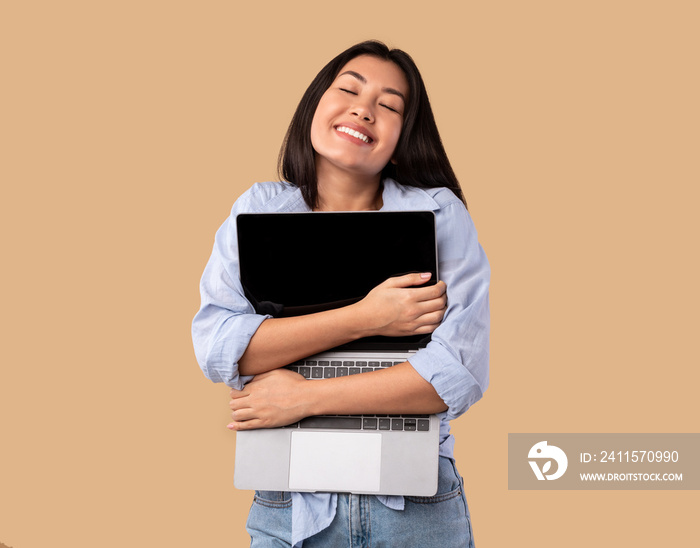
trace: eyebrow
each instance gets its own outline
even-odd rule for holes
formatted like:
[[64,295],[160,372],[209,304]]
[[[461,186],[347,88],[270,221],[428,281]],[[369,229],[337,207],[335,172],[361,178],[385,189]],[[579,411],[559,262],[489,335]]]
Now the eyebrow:
[[[363,75],[351,70],[349,70],[339,74],[339,76],[348,75],[352,76],[364,84],[368,83],[367,80]],[[384,87],[381,91],[390,94],[395,95],[399,97],[406,103],[406,99],[403,93],[393,88],[388,87]]]

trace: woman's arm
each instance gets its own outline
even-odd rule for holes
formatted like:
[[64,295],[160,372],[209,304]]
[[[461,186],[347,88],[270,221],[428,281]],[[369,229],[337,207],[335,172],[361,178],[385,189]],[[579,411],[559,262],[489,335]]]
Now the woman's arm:
[[447,407],[430,383],[424,380],[409,363],[405,362],[389,368],[361,374],[331,379],[307,380],[297,373],[284,369],[276,370],[257,376],[241,390],[231,390],[230,406],[233,420],[227,427],[233,430],[246,430],[281,426],[293,423],[307,416],[326,414],[344,414],[377,413],[385,414],[416,413],[427,414],[445,411]]
[[446,417],[449,421],[458,417],[481,398],[489,383],[489,340],[490,326],[489,297],[490,267],[485,254],[478,242],[477,234],[470,216],[461,202],[455,199],[442,206],[436,217],[440,277],[447,283],[448,306],[442,322],[432,334],[429,344],[410,358],[410,362],[419,375],[431,384],[448,407]]
[[246,375],[254,374],[255,378],[240,390],[231,390],[231,405],[233,421],[228,428],[239,430],[274,427],[289,424],[308,416],[321,414],[384,413],[433,413],[444,411],[447,407],[430,383],[425,380],[406,362],[387,369],[339,378],[307,381],[300,375],[289,370],[279,368],[296,360],[361,337],[374,335],[397,336],[432,333],[441,322],[446,306],[446,287],[443,281],[428,287],[414,287],[429,280],[430,274],[411,274],[389,279],[375,288],[360,302],[340,309],[292,318],[268,319],[261,324],[239,362],[239,371]]
[[389,279],[375,288],[363,299],[357,303],[341,308],[308,315],[286,318],[272,318],[264,320],[251,339],[245,352],[238,362],[239,373],[245,375],[256,375],[282,367],[300,359],[363,337],[379,335],[388,336],[403,336],[432,333],[441,321],[446,307],[445,284],[440,282],[433,286],[419,287],[430,279],[430,274],[410,274]]

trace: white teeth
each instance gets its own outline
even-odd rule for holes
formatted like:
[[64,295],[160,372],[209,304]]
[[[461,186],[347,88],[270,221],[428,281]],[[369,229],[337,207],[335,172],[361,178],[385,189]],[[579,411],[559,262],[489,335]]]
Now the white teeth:
[[337,131],[345,133],[361,140],[365,142],[365,143],[369,143],[369,138],[365,135],[359,132],[343,126],[338,126]]

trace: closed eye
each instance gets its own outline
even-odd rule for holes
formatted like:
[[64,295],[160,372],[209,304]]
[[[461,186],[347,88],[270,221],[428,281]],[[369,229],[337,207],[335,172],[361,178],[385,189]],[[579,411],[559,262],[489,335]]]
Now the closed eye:
[[357,95],[357,93],[348,89],[342,88],[338,88],[342,91],[353,95]]
[[379,103],[381,104],[379,105],[393,112],[398,113],[400,112],[396,109],[388,105]]

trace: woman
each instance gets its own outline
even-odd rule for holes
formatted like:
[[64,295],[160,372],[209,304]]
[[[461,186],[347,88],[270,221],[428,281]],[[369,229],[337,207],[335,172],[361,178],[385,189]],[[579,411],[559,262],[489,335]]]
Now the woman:
[[[439,488],[436,497],[379,497],[347,494],[257,493],[247,522],[252,546],[441,546],[473,546],[471,524],[461,481],[453,462],[454,439],[449,432],[449,423],[476,402],[488,385],[489,308],[488,303],[489,265],[479,244],[458,183],[442,145],[420,73],[408,55],[377,42],[365,42],[347,49],[323,68],[306,91],[291,122],[279,159],[284,182],[256,184],[235,202],[231,215],[218,232],[213,253],[201,281],[202,305],[192,325],[197,359],[208,378],[231,386],[232,430],[282,426],[314,414],[379,413],[441,413]],[[377,286],[361,302],[339,309],[291,318],[273,318],[257,315],[244,297],[239,277],[234,217],[243,212],[426,210],[435,211],[440,279],[434,286],[423,286],[429,277],[419,274],[392,278]],[[297,360],[367,335],[397,336],[432,332],[431,342],[408,361],[384,370],[341,378],[309,381],[282,367]]]

